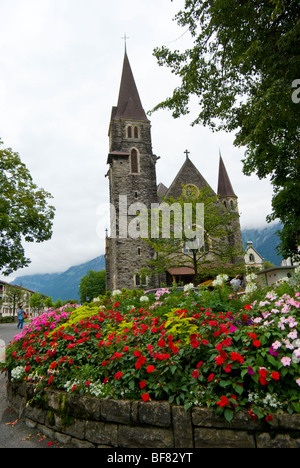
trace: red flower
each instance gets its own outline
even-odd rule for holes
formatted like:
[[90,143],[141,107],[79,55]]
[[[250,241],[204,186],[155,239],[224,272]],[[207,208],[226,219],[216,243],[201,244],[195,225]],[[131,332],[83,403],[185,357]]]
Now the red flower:
[[147,368],[147,373],[150,373],[154,371],[155,369],[156,368],[152,365],[149,365]]
[[210,343],[205,339],[203,339],[201,340],[202,344],[207,345]]
[[138,359],[137,363],[135,364],[135,368],[138,369],[146,362],[146,357],[142,356],[141,355]]
[[217,365],[220,365],[224,363],[225,362],[223,357],[221,356],[216,356],[215,359]]
[[253,342],[253,346],[258,347],[262,346],[261,345],[260,341],[258,340],[254,340]]
[[230,356],[233,362],[234,361],[238,361],[241,365],[244,361],[244,358],[238,353],[234,352],[232,352],[231,351]]
[[161,338],[158,342],[158,346],[163,348],[164,347],[166,346],[166,342]]
[[272,421],[273,420],[273,416],[274,415],[270,414],[266,416],[265,420],[268,422]]
[[150,400],[150,397],[148,393],[144,393],[143,395],[142,393],[142,398],[144,402],[146,402]]
[[146,388],[145,387],[146,385],[146,381],[142,381],[140,382],[139,383],[140,389]]
[[197,370],[193,371],[192,374],[193,378],[197,379],[199,376],[199,371]]
[[221,400],[219,402],[215,403],[221,407],[224,407],[229,405],[230,403],[227,397],[225,396],[221,396]]
[[245,305],[244,308],[246,310],[252,310],[252,309],[251,305],[247,304],[249,305]]
[[278,380],[280,379],[280,375],[279,372],[272,371],[271,376],[273,379],[274,380]]
[[254,414],[251,408],[249,410],[249,414],[252,420],[254,420],[258,419],[258,416],[255,415],[255,412]]
[[85,384],[86,386],[90,386],[91,382],[89,381],[88,380]]
[[201,367],[203,365],[203,361],[199,361],[196,366],[197,369]]
[[54,376],[51,376],[48,381],[48,385],[50,385],[52,382],[54,378]]
[[261,384],[262,385],[267,385],[268,383],[268,381],[266,379],[267,374],[267,370],[263,368],[262,367],[259,371],[259,376],[260,374],[259,381]]
[[121,376],[122,378],[123,373],[120,371],[116,373],[114,377],[115,379],[120,380]]
[[213,381],[214,375],[214,373],[211,373],[208,377],[207,381],[208,379],[209,383],[212,379]]

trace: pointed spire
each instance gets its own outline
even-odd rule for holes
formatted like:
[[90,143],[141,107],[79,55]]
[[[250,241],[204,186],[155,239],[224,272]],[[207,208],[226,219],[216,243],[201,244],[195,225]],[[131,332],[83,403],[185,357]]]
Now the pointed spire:
[[220,152],[219,150],[220,161],[219,164],[219,172],[218,191],[218,195],[222,197],[227,196],[236,197],[236,196],[233,189],[227,172]]
[[114,119],[124,118],[129,119],[148,120],[146,116],[145,112],[142,106],[138,91],[135,82],[131,68],[128,58],[126,50],[125,49],[125,53],[123,67],[121,82],[119,94],[118,104],[114,114]]

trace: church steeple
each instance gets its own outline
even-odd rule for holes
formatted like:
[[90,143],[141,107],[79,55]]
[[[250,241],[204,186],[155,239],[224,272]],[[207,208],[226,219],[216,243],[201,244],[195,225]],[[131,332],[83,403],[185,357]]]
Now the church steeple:
[[122,75],[119,94],[118,104],[116,108],[114,108],[113,114],[113,118],[116,119],[124,118],[127,119],[135,119],[148,121],[144,110],[142,106],[141,102],[137,88],[131,68],[127,54],[126,49],[124,59]]
[[220,153],[219,169],[218,190],[218,195],[221,197],[233,197],[237,198],[232,187],[229,177],[222,158]]
[[[140,226],[136,219],[137,212],[143,207],[150,209],[152,203],[157,203],[156,163],[157,157],[152,153],[151,125],[142,106],[137,88],[127,55],[126,49],[117,106],[113,107],[109,131],[109,152],[107,161],[110,167],[107,174],[109,178],[109,189],[111,210],[111,226],[110,235],[106,240],[106,274],[107,288],[111,290],[124,288],[131,289],[145,285],[146,279],[140,277],[138,272],[153,258],[153,250],[141,239]],[[149,279],[149,285],[155,286],[154,280]]]

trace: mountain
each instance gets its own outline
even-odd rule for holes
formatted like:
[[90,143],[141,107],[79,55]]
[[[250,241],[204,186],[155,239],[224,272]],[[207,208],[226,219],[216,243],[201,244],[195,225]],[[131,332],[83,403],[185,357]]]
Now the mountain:
[[89,270],[98,271],[105,269],[105,257],[102,255],[86,263],[77,266],[73,266],[63,273],[47,274],[38,274],[34,275],[17,277],[11,284],[18,285],[45,295],[51,297],[55,301],[60,298],[63,301],[71,299],[75,300],[79,300],[79,284],[82,277],[86,275]]
[[258,253],[263,257],[265,261],[269,261],[276,266],[280,266],[282,260],[282,256],[278,255],[276,249],[280,242],[279,237],[276,232],[281,229],[281,223],[275,223],[277,224],[267,226],[263,228],[259,229],[242,229],[242,236],[244,248],[246,248],[247,241],[253,241],[253,246]]

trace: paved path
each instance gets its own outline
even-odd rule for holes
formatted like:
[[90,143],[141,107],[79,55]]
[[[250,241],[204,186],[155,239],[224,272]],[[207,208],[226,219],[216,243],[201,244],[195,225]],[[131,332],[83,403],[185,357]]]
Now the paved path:
[[[6,377],[4,373],[0,373],[0,448],[63,448],[63,445],[58,443],[57,441],[52,441],[46,437],[36,429],[32,429],[27,427],[24,422],[18,420],[18,415],[11,409],[7,400],[6,385]],[[0,324],[0,340],[4,341],[7,346],[15,335],[19,333],[16,322],[15,324]]]

